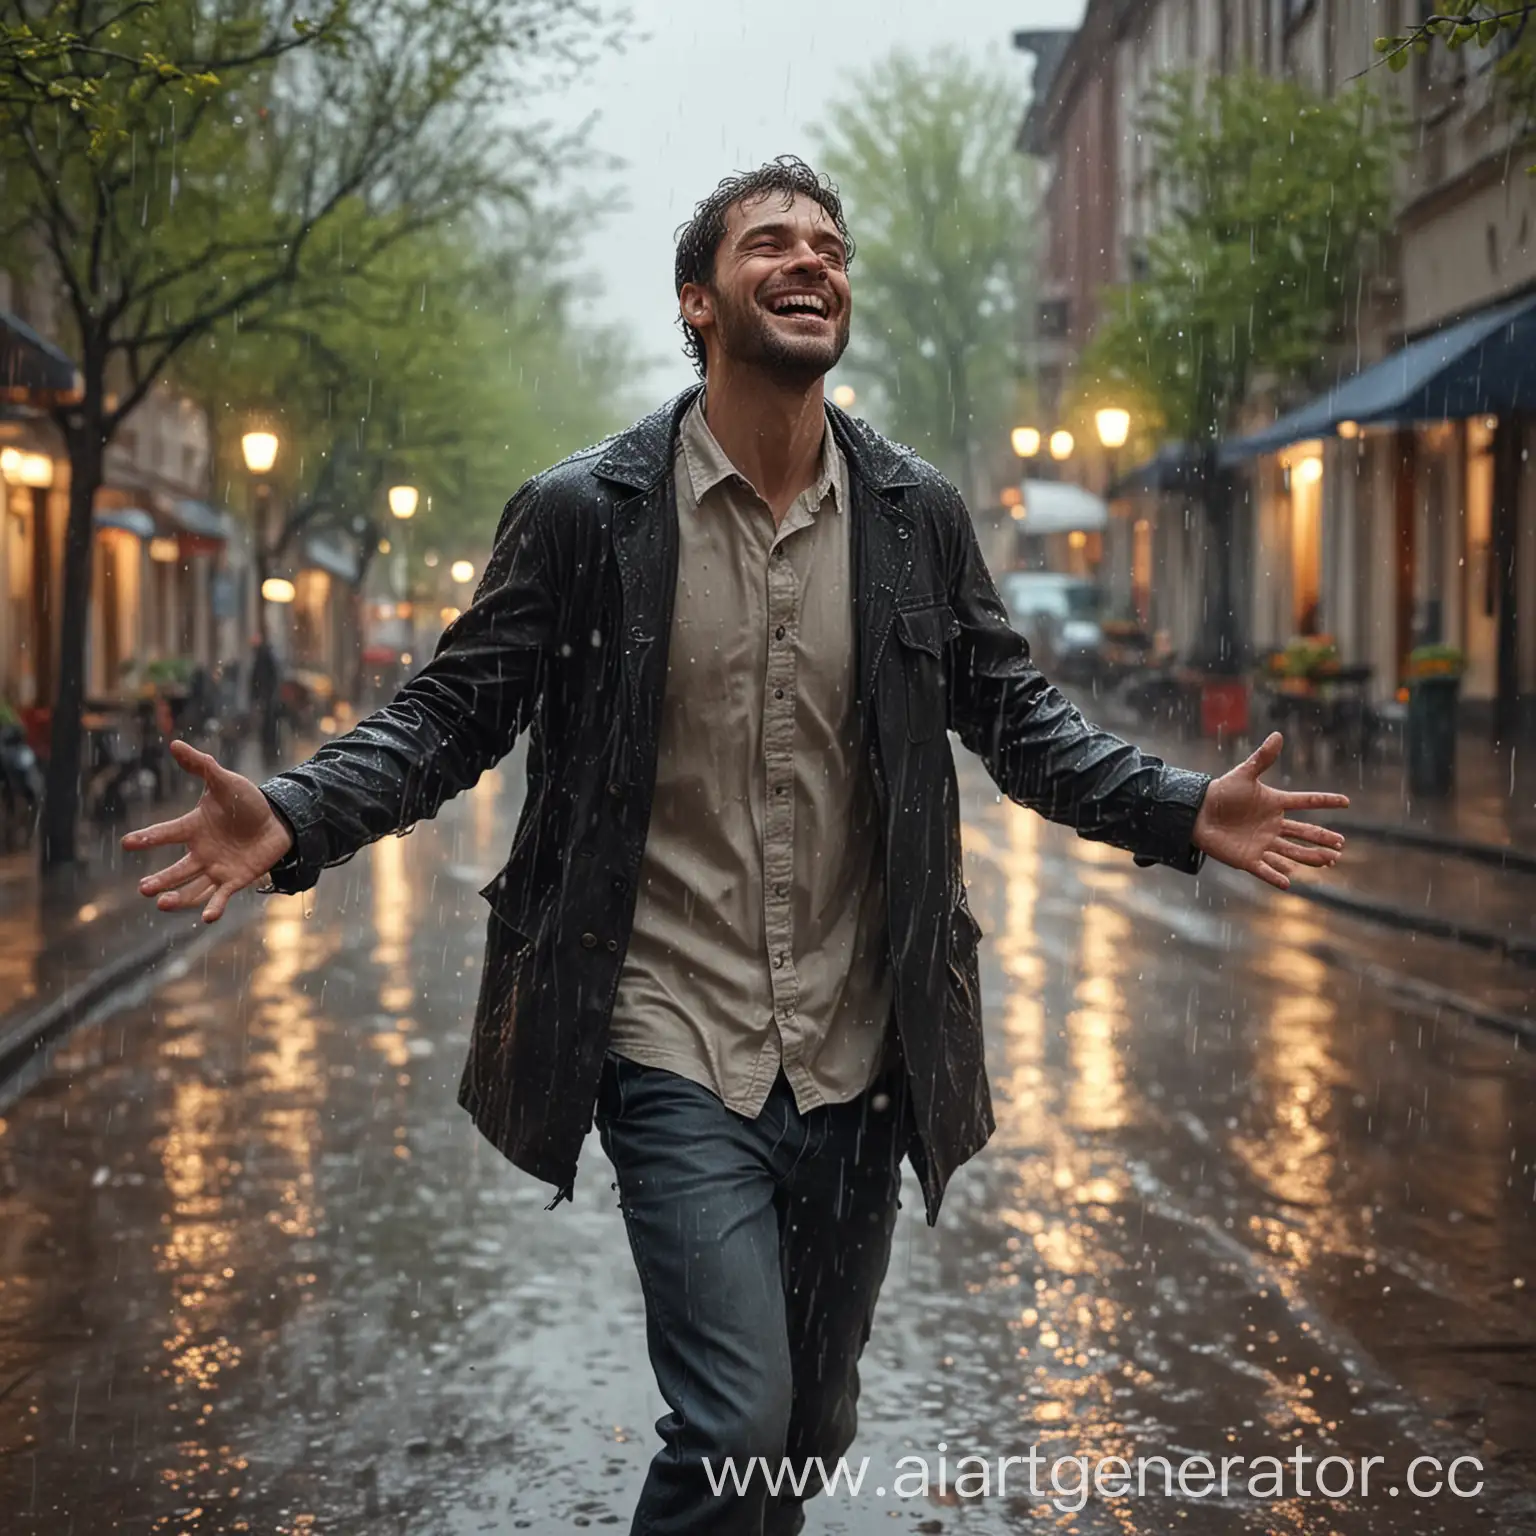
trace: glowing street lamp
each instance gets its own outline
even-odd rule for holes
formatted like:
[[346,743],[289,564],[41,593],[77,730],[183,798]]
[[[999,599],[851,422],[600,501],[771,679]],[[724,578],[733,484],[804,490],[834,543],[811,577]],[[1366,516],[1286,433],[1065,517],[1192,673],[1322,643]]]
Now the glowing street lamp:
[[1101,445],[1108,450],[1116,450],[1124,446],[1128,437],[1130,421],[1129,412],[1121,408],[1107,407],[1095,411],[1095,426]]
[[1021,426],[1013,429],[1010,435],[1013,452],[1021,459],[1033,458],[1039,453],[1041,445],[1041,434],[1039,430],[1029,426]]
[[296,590],[293,582],[285,578],[269,577],[262,582],[261,595],[265,601],[277,604],[288,604],[294,602]]
[[844,384],[836,386],[832,393],[832,398],[835,405],[844,410],[850,410],[856,402],[857,397],[855,389],[851,385]]
[[466,584],[473,580],[475,573],[475,568],[469,560],[461,560],[454,561],[450,568],[450,576],[455,583]]
[[391,486],[388,492],[388,505],[393,516],[402,521],[408,520],[416,513],[419,497],[419,493],[416,487],[406,484]]
[[246,432],[241,439],[242,454],[248,471],[254,475],[265,475],[272,470],[278,453],[279,441],[275,433],[262,430]]
[[1065,429],[1058,429],[1051,434],[1048,445],[1051,458],[1059,462],[1067,460],[1074,451],[1075,441],[1072,433]]

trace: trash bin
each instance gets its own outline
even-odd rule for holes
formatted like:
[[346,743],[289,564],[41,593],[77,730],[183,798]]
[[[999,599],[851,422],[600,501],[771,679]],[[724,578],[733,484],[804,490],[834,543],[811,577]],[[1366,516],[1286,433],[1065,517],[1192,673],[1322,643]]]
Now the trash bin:
[[1441,796],[1451,793],[1454,781],[1460,678],[1454,675],[1416,677],[1410,680],[1406,727],[1406,752],[1410,792],[1418,795]]

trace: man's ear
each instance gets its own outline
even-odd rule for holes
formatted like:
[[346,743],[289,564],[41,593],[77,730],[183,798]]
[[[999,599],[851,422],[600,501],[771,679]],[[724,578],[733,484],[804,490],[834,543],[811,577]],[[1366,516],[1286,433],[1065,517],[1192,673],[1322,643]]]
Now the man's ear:
[[702,335],[714,322],[713,297],[708,288],[699,283],[685,283],[679,293],[680,312],[684,320]]

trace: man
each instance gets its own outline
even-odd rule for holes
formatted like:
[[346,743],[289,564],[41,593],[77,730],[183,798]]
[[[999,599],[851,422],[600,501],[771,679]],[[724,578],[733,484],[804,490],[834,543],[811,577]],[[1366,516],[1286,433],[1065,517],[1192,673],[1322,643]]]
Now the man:
[[786,158],[717,187],[681,235],[675,268],[682,325],[706,386],[527,483],[508,504],[476,600],[392,703],[261,790],[180,743],[176,755],[207,787],[193,813],[129,837],[130,846],[184,842],[187,855],[141,885],[168,910],[203,903],[205,921],[270,869],[273,888],[298,892],[370,841],[430,815],[530,732],[528,795],[508,865],[484,891],[492,906],[485,971],[459,1101],[510,1160],[570,1196],[581,1144],[594,1119],[612,1161],[645,1299],[650,1356],[669,1407],[632,1530],[660,1535],[776,1536],[802,1528],[799,1500],[770,1498],[761,1480],[716,1496],[707,1461],[842,1456],[853,1440],[859,1359],[889,1255],[902,1157],[912,1160],[932,1223],[947,1179],[992,1131],[978,1004],[977,929],[964,899],[951,727],[1014,799],[1150,862],[1194,872],[1207,854],[1283,887],[1294,864],[1330,865],[1343,839],[1289,816],[1345,797],[1283,794],[1261,783],[1280,738],[1219,780],[1172,768],[1092,726],[1039,673],[1006,619],[958,493],[930,466],[824,402],[822,380],[847,345],[852,247],[835,191],[800,162]]

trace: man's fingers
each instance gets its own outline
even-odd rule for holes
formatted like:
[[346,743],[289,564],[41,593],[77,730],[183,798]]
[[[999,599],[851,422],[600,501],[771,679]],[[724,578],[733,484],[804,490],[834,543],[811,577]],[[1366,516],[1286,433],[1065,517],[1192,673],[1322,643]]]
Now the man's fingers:
[[1270,733],[1241,766],[1253,777],[1257,777],[1269,769],[1279,758],[1283,745],[1283,737],[1280,732],[1275,731]]
[[189,812],[172,820],[151,825],[125,834],[121,840],[121,846],[126,850],[138,850],[175,843],[185,843],[194,822],[194,813]]
[[215,880],[206,875],[201,875],[179,889],[166,891],[159,896],[156,904],[160,910],[169,912],[189,908],[203,902],[216,888]]
[[211,787],[220,777],[228,772],[212,755],[195,748],[185,740],[175,739],[170,742],[170,750],[174,759],[182,768],[200,778]]
[[147,897],[181,886],[204,871],[201,860],[189,852],[175,863],[142,879],[139,884],[140,893]]
[[1314,867],[1330,867],[1337,862],[1340,855],[1338,850],[1285,839],[1277,839],[1271,851],[1279,854],[1293,863]]
[[1336,793],[1310,791],[1306,792],[1281,791],[1281,803],[1286,810],[1302,810],[1341,809],[1348,808],[1350,802],[1347,795]]
[[215,922],[222,916],[230,898],[239,887],[227,882],[216,890],[204,908],[201,920],[206,923]]
[[1346,840],[1342,834],[1332,829],[1287,818],[1282,821],[1280,830],[1283,835],[1293,839],[1339,850],[1344,848]]
[[1290,883],[1288,877],[1270,865],[1266,856],[1251,868],[1251,872],[1267,883],[1282,891],[1288,890]]

